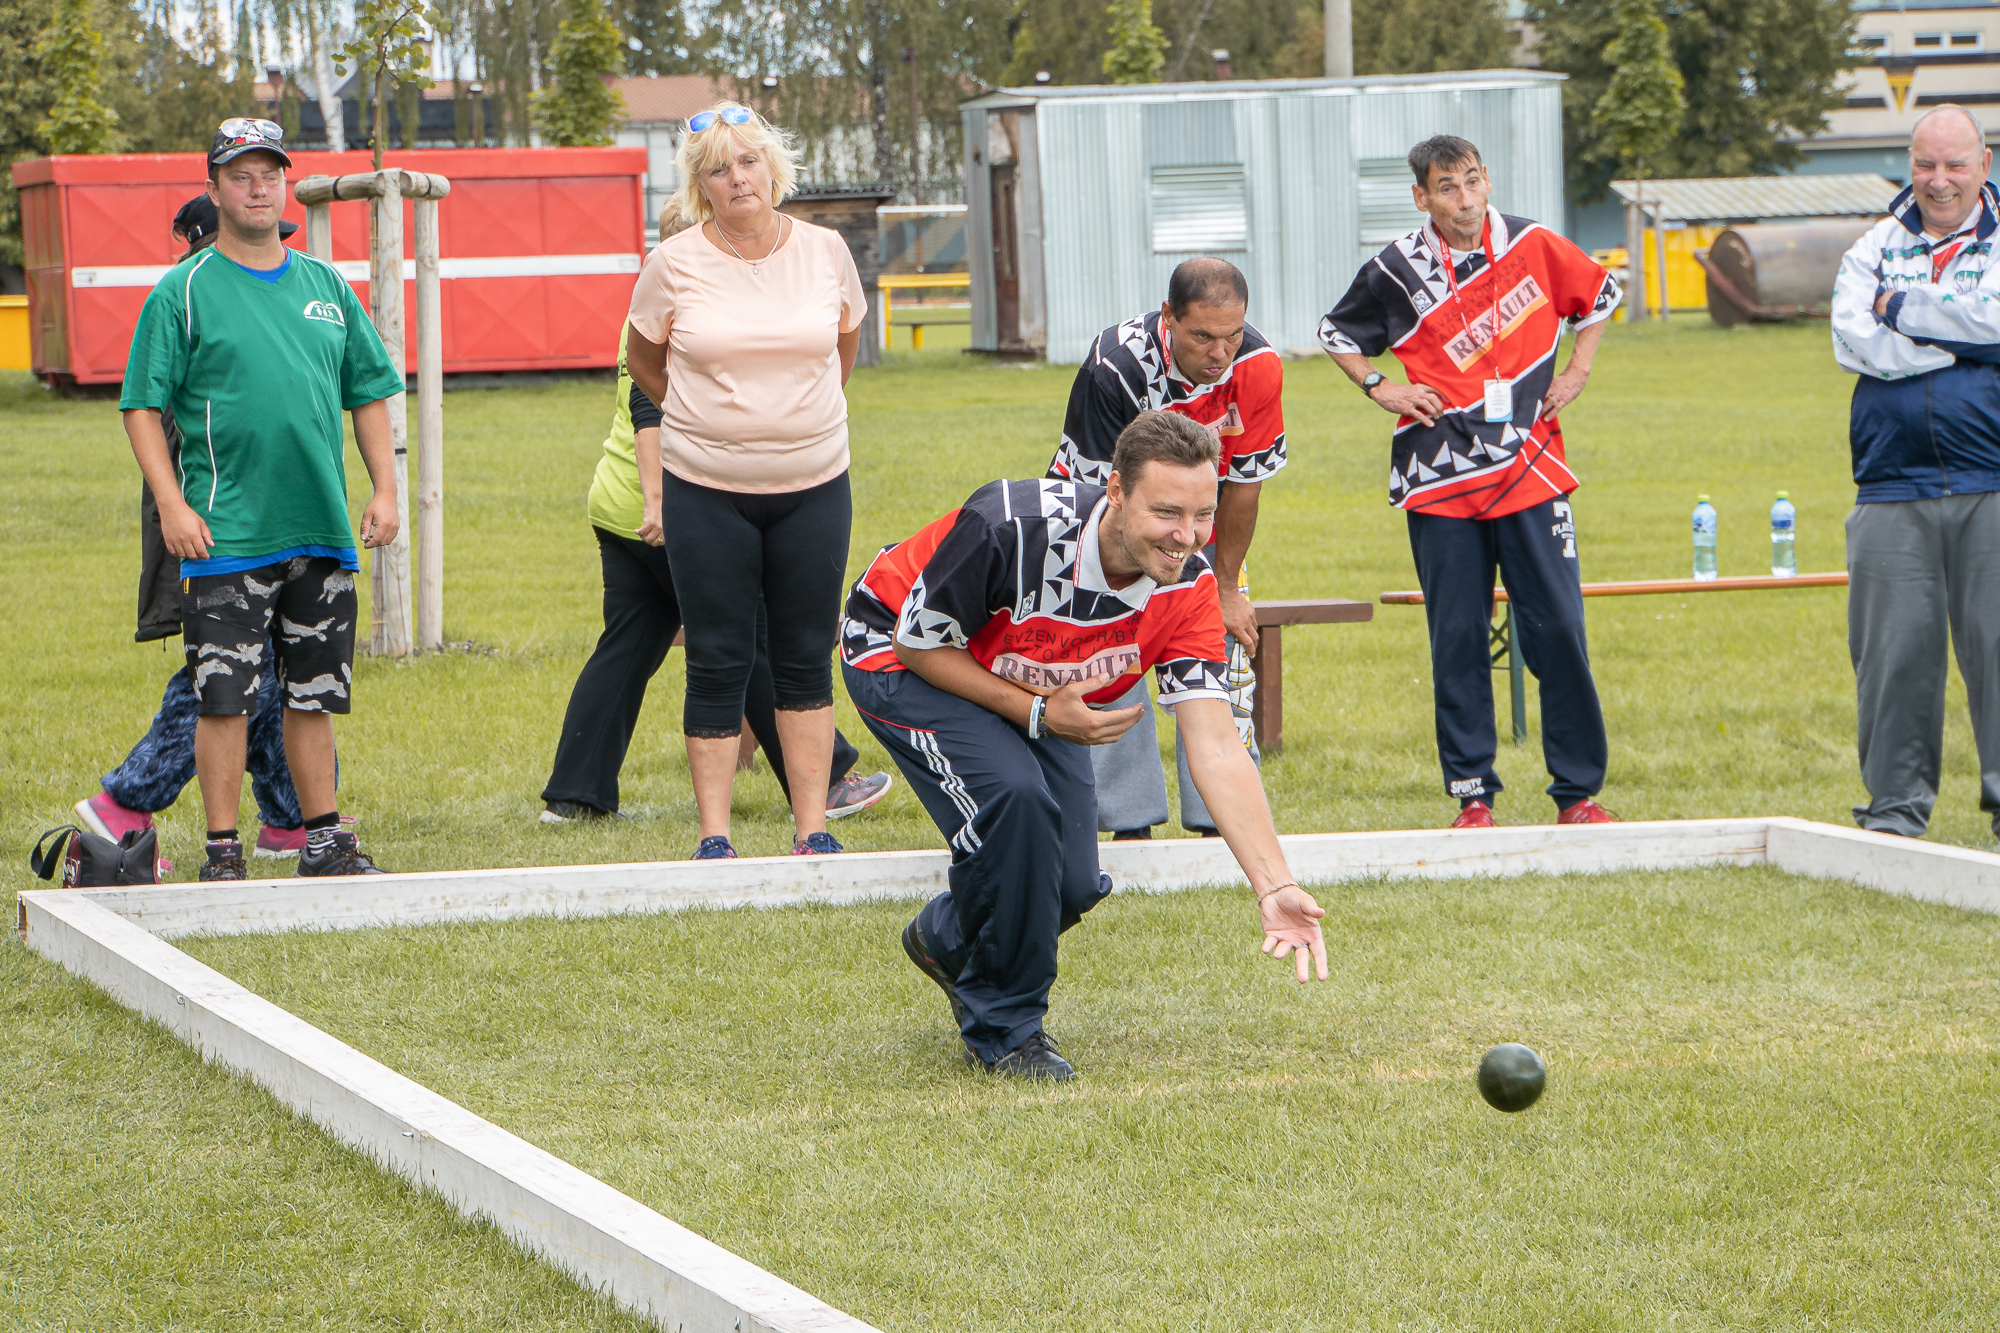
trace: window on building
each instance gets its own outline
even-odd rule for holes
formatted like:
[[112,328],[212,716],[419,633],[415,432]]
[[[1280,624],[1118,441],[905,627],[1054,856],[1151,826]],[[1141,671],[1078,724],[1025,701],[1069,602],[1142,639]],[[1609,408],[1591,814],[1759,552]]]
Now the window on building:
[[1247,250],[1248,246],[1248,209],[1244,168],[1239,164],[1203,166],[1154,167],[1151,182],[1153,253],[1188,253]]
[[1859,55],[1877,55],[1887,53],[1889,49],[1889,37],[1884,34],[1861,33],[1856,35],[1852,49],[1853,53]]
[[1983,45],[1983,36],[1981,32],[1975,31],[1968,32],[1954,32],[1949,35],[1949,46],[1954,49],[1980,49]]
[[1936,32],[1915,34],[1912,40],[1913,47],[1918,50],[1937,49],[1942,48],[1944,44],[1944,34]]

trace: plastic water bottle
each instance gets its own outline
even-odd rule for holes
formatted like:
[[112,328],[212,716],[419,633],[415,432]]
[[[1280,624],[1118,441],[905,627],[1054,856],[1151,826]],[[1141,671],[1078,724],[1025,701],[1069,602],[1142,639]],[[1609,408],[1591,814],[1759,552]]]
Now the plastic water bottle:
[[1786,492],[1780,490],[1770,512],[1770,522],[1772,549],[1772,577],[1793,578],[1797,572],[1795,541],[1795,510]]
[[1700,494],[1692,516],[1693,536],[1693,579],[1697,581],[1712,581],[1718,577],[1717,548],[1717,515],[1706,494]]

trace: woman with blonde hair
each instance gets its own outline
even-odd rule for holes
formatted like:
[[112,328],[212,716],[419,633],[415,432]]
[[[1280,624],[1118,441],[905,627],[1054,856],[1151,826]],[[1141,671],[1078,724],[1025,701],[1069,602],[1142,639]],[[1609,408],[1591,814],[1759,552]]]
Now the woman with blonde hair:
[[766,606],[777,726],[789,772],[796,854],[838,852],[841,846],[826,831],[824,798],[834,745],[831,669],[851,526],[845,384],[857,352],[867,303],[851,256],[839,234],[776,212],[796,180],[796,153],[787,135],[741,104],[726,102],[690,117],[677,156],[687,228],[663,239],[646,262],[634,292],[626,338],[627,366],[634,383],[659,406],[664,541],[686,633],[686,686],[683,726],[701,826],[698,860],[737,855],[729,839],[730,800],[748,677],[757,653],[758,602]]

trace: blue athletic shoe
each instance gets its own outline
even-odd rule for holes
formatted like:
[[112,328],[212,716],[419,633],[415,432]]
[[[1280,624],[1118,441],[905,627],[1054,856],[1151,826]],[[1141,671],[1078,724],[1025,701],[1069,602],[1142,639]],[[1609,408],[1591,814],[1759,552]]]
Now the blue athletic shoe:
[[823,831],[813,833],[795,843],[793,855],[831,854],[840,853],[844,850],[841,844],[829,833]]
[[693,859],[701,860],[712,859],[736,859],[738,854],[726,835],[711,835],[701,839]]

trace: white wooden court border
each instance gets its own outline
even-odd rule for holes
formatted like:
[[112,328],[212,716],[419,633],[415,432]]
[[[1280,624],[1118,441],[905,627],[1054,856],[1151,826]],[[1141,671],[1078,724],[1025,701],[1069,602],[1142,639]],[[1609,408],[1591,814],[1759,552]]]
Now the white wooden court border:
[[[928,898],[944,888],[944,852],[892,852],[821,858],[777,858],[428,873],[322,880],[21,892],[18,928],[26,945],[164,1027],[203,1056],[245,1076],[335,1137],[475,1219],[489,1221],[530,1252],[673,1333],[868,1333],[871,1328],[335,1039],[172,946],[168,937],[670,911]],[[1309,884],[1364,878],[1444,878],[1759,864],[1957,907],[2000,913],[2000,856],[1789,818],[1290,836],[1283,839],[1291,870]],[[1161,892],[1243,881],[1225,846],[1213,839],[1100,845],[1103,866],[1128,890]]]

